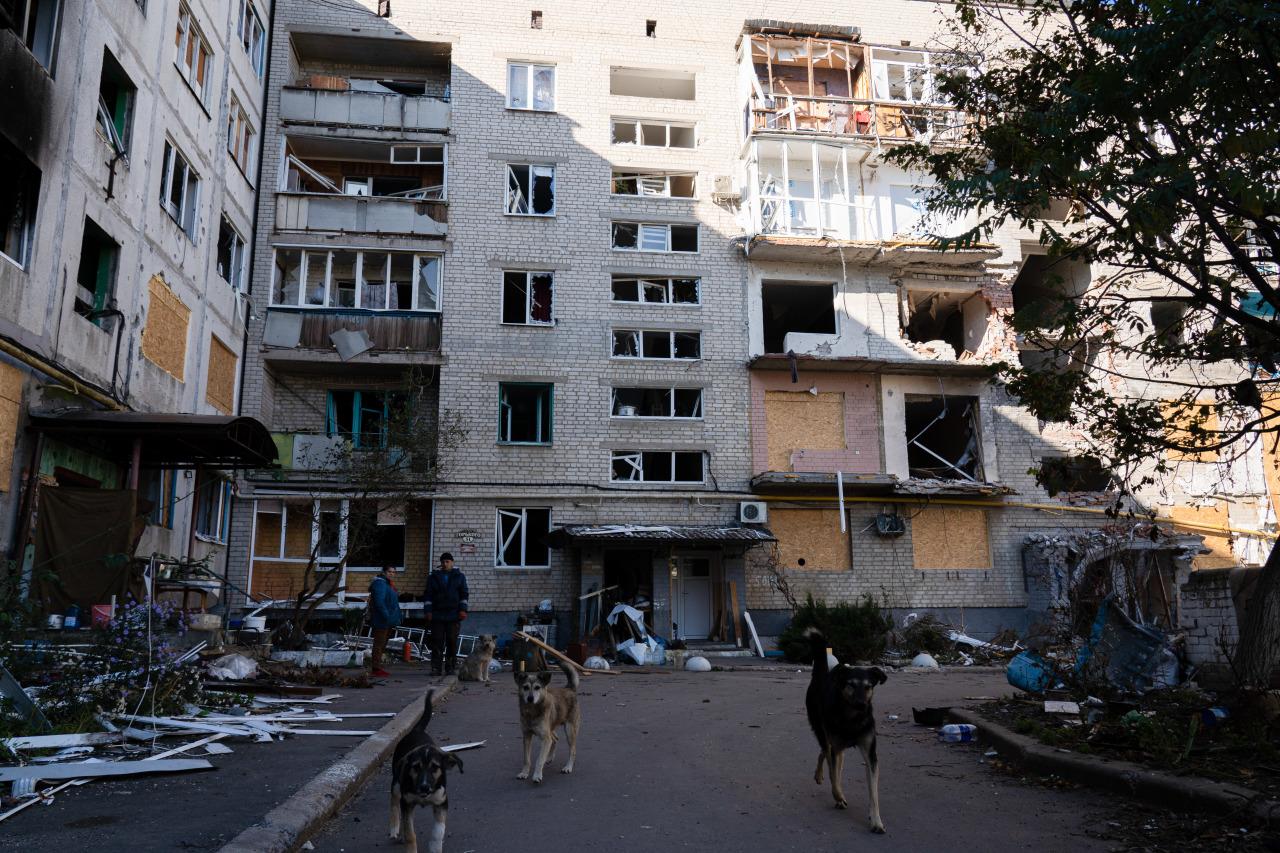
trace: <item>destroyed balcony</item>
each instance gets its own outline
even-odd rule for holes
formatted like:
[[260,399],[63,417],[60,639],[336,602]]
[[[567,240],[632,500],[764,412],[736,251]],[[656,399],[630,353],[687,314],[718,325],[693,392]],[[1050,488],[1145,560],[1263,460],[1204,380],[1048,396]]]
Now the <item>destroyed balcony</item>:
[[365,377],[372,370],[395,376],[401,375],[413,364],[441,362],[441,316],[405,312],[313,311],[273,308],[268,310],[263,341],[263,359],[276,370],[300,373],[320,371],[342,372],[345,367]]
[[[287,86],[281,89],[279,113],[282,121],[299,124],[364,127],[408,131],[447,131],[450,125],[451,107],[449,101],[420,95],[408,95],[394,92],[366,91],[348,88],[320,88],[314,83],[309,87]],[[330,86],[348,83],[341,78],[319,78]]]
[[448,210],[445,144],[393,144],[381,142],[296,136],[287,138],[285,164],[276,199],[276,231],[286,231],[375,234],[393,236],[444,237],[447,233]]

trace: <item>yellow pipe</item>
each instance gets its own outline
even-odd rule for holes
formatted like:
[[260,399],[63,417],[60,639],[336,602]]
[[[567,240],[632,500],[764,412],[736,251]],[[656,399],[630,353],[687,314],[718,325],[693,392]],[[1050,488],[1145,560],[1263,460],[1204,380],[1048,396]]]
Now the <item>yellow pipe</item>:
[[95,390],[84,385],[66,373],[37,357],[3,339],[0,339],[0,352],[3,352],[66,385],[75,393],[88,398],[113,411],[126,411],[125,407],[111,398]]
[[[903,503],[907,502],[969,506],[1006,507],[1028,508],[1058,512],[1071,512],[1106,515],[1106,510],[1096,508],[999,501],[974,501],[954,499],[936,499],[925,496],[907,495],[894,495],[878,497],[862,496],[845,497],[844,502],[879,503]],[[1200,530],[1219,532],[1228,532],[1276,540],[1277,534],[1225,526],[1221,526],[1157,516],[1154,521]],[[838,497],[815,496],[799,498],[765,497],[765,502],[804,501],[838,501]]]

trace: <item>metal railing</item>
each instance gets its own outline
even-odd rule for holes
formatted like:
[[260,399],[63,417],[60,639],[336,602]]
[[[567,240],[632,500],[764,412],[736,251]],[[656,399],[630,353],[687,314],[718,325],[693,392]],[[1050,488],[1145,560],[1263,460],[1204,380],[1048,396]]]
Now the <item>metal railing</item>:
[[753,95],[750,102],[748,133],[771,132],[823,133],[861,138],[871,141],[915,141],[938,145],[962,145],[970,142],[970,134],[979,124],[976,116],[952,107],[841,98],[800,96],[780,93],[766,96]]

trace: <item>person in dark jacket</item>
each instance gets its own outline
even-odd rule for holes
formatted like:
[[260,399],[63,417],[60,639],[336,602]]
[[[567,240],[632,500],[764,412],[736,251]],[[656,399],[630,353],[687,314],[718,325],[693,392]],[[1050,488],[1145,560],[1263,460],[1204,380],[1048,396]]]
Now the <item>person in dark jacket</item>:
[[461,621],[467,619],[468,591],[466,578],[462,571],[454,567],[453,554],[446,552],[440,555],[440,567],[431,573],[428,580],[424,597],[424,614],[429,629],[432,660],[431,675],[454,674],[456,654]]
[[395,571],[393,566],[384,566],[370,584],[369,593],[369,610],[373,641],[371,660],[373,677],[386,677],[390,674],[382,668],[382,658],[391,630],[401,623],[401,613],[399,607],[399,598],[393,582]]

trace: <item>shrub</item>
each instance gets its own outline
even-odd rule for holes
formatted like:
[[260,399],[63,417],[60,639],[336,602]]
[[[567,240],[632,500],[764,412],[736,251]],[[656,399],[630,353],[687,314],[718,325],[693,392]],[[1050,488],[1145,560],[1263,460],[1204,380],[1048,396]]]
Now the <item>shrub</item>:
[[830,606],[823,600],[815,600],[810,592],[805,602],[795,612],[790,623],[779,637],[779,645],[789,660],[805,663],[812,663],[810,647],[803,635],[807,628],[816,627],[823,631],[836,657],[845,662],[872,660],[881,657],[888,643],[888,633],[892,627],[892,621],[869,595],[856,602],[839,602]]

